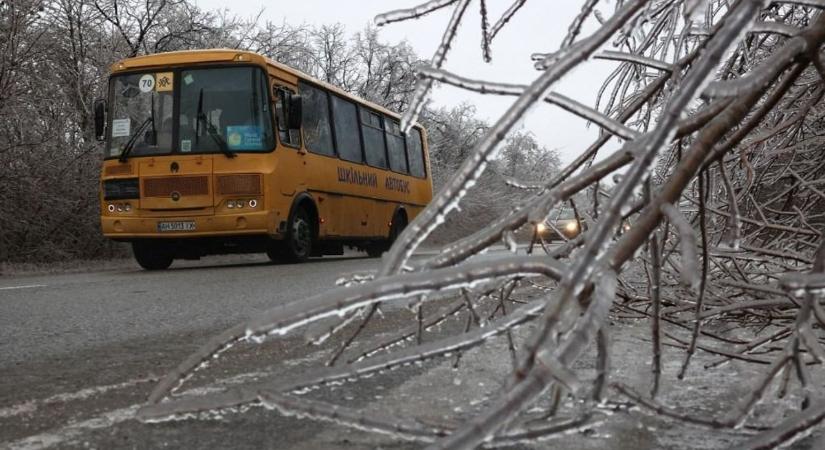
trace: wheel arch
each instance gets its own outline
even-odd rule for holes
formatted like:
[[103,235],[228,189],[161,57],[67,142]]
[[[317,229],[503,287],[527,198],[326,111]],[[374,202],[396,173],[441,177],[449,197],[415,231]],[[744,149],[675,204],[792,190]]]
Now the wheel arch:
[[288,224],[291,222],[296,211],[300,208],[306,208],[312,217],[312,228],[315,239],[317,239],[319,235],[319,213],[317,205],[313,197],[308,192],[301,192],[294,197],[288,216]]
[[402,204],[403,205],[397,205],[394,210],[391,219],[393,222],[399,217],[403,218],[405,224],[409,224],[409,215],[406,206]]

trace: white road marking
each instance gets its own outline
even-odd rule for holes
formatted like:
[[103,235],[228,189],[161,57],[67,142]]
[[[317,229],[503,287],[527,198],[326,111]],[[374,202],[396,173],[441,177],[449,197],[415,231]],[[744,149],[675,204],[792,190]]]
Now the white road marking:
[[[7,443],[0,442],[0,447],[17,450],[40,450],[65,444],[91,430],[109,427],[126,421],[135,419],[135,413],[143,404],[141,403],[110,411],[80,422],[71,422],[60,427],[8,443],[6,448],[2,446]],[[157,381],[155,377],[149,377],[127,381],[122,383],[105,386],[92,387],[71,393],[63,393],[39,400],[32,400],[9,407],[0,409],[0,418],[11,417],[38,410],[38,405],[45,405],[51,403],[85,399],[108,391],[130,387],[141,383]],[[255,371],[217,380],[210,386],[192,388],[176,394],[182,396],[201,395],[220,391],[225,388],[246,383],[273,374],[268,371]],[[333,350],[329,349],[293,360],[283,361],[279,364],[296,365],[319,360]]]
[[[61,445],[91,430],[109,427],[128,420],[134,420],[136,411],[144,404],[141,403],[103,413],[95,417],[79,422],[71,422],[61,427],[9,443],[7,447],[1,447],[16,450],[39,450]],[[46,404],[51,402],[84,399],[94,395],[114,389],[120,389],[144,382],[157,381],[157,379],[145,378],[146,379],[133,380],[114,385],[89,388],[73,393],[58,394],[43,400],[26,402],[0,410],[0,418],[4,417],[3,413],[12,416],[36,410],[38,404]],[[225,387],[241,384],[268,375],[268,372],[251,372],[216,381],[215,384]],[[209,386],[190,389],[179,394],[183,396],[192,395],[202,395],[223,390],[217,386]]]
[[0,408],[0,419],[5,418],[12,417],[23,414],[27,413],[31,413],[37,410],[37,403],[30,401],[22,403],[8,407]]
[[99,416],[84,421],[72,423],[60,428],[47,432],[25,438],[11,443],[7,448],[17,450],[36,450],[43,449],[58,445],[78,436],[87,431],[111,426],[117,423],[125,421],[133,418],[140,405],[131,405],[131,406],[107,412]]
[[25,289],[29,289],[43,287],[47,287],[47,285],[37,284],[35,285],[28,285],[16,286],[4,287],[0,287],[0,290],[12,290]]
[[44,399],[26,401],[9,407],[0,408],[0,418],[6,418],[36,411],[40,406],[60,402],[66,402],[74,400],[82,400],[92,396],[105,393],[109,391],[123,389],[135,386],[139,384],[158,381],[157,376],[131,380],[121,383],[110,385],[87,388],[76,392],[66,393],[60,393]]

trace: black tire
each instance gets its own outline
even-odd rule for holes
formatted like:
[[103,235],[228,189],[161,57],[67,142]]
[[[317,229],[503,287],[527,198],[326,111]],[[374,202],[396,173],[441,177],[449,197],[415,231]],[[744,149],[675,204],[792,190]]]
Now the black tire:
[[303,207],[298,207],[293,214],[289,221],[287,235],[283,245],[284,249],[283,254],[283,258],[291,262],[302,262],[307,260],[312,253],[314,242],[314,229],[310,213]]
[[368,256],[373,258],[380,257],[384,252],[388,250],[398,237],[406,226],[407,225],[406,216],[402,213],[397,213],[392,220],[389,234],[387,239],[372,242],[365,249]]
[[280,263],[284,261],[283,252],[284,254],[283,245],[283,241],[270,240],[267,244],[266,249],[266,253],[268,257],[272,263]]
[[162,243],[154,242],[132,242],[132,248],[135,259],[143,269],[152,271],[159,270],[164,270],[170,267],[174,259],[174,254],[170,248]]
[[388,245],[383,241],[378,241],[376,242],[372,242],[367,245],[365,249],[367,254],[370,258],[378,258],[388,249]]
[[406,216],[402,213],[397,213],[395,217],[392,222],[388,241],[387,248],[391,247],[403,231],[407,225],[407,221]]

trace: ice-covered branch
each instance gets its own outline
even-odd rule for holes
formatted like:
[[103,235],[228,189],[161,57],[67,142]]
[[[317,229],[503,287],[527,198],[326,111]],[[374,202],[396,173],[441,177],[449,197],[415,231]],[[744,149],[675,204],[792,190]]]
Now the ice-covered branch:
[[574,67],[586,59],[610,38],[612,34],[637,13],[644,5],[644,1],[631,1],[625,5],[601,28],[594,34],[580,42],[578,48],[565,51],[558,58],[553,66],[536,79],[486,134],[474,151],[465,161],[450,180],[432,200],[428,206],[409,224],[385,257],[381,275],[396,273],[422,241],[445,220],[446,215],[454,209],[483,172],[504,137],[538,101],[547,95],[554,84]]
[[[483,94],[518,96],[522,95],[529,86],[516,84],[499,83],[465,78],[447,71],[424,67],[420,69],[418,73],[420,77],[433,80]],[[551,92],[544,98],[545,102],[556,105],[569,112],[584,119],[595,123],[611,133],[626,140],[631,140],[639,136],[638,132],[590,108],[583,104],[561,94]]]
[[[537,53],[540,73],[529,84],[491,82],[442,68],[462,24],[478,24],[465,11],[480,12],[483,56],[488,57],[492,40],[528,2],[513,0],[497,21],[488,21],[490,1],[437,0],[378,16],[380,24],[413,19],[444,9],[452,14],[430,64],[420,69],[404,125],[417,118],[436,81],[481,95],[510,96],[514,101],[492,126],[476,126],[450,165],[438,166],[453,151],[450,133],[464,132],[431,110],[420,117],[431,132],[431,165],[439,193],[396,240],[375,277],[346,281],[347,286],[268,310],[210,340],[160,382],[138,417],[147,421],[264,404],[284,413],[432,444],[434,449],[521,444],[613,420],[606,412],[619,397],[626,408],[637,404],[659,419],[731,431],[740,426],[759,435],[739,440],[744,449],[780,445],[822,428],[822,401],[815,388],[822,377],[825,275],[822,238],[825,227],[825,160],[817,157],[825,135],[825,93],[822,63],[825,23],[822,1],[624,0],[609,18],[597,0],[584,0],[556,52]],[[458,209],[472,203],[488,166],[500,164],[497,151],[529,112],[546,102],[600,127],[598,137],[556,173],[540,177],[496,169],[494,187],[506,193],[496,214],[477,221],[475,230],[445,239],[437,254],[411,259],[412,252]],[[439,420],[390,414],[375,403],[363,410],[313,396],[342,383],[360,383],[359,390],[387,371],[430,376],[429,367],[462,372],[472,365],[480,347],[485,357],[501,358],[500,388],[474,394],[469,407]],[[263,380],[197,396],[169,394],[188,378],[235,344],[280,343],[278,336],[305,327],[337,364],[290,371]],[[593,58],[620,62],[596,95],[595,108],[552,91],[560,81]],[[705,382],[735,385],[738,403],[710,414],[680,402],[686,389]],[[633,361],[651,361],[652,387],[642,396],[622,368],[630,357],[615,358],[617,347],[627,352],[628,333],[634,333]],[[576,237],[565,236],[559,212],[569,202],[580,230]],[[757,375],[732,380],[725,364],[732,361]],[[600,155],[615,136],[623,146]],[[677,382],[668,382],[671,368],[679,369]],[[787,397],[762,409],[774,394]]]
[[309,299],[303,299],[274,308],[257,315],[254,319],[231,328],[213,338],[164,378],[150,396],[149,403],[157,403],[193,371],[210,361],[229,346],[241,341],[273,334],[282,335],[295,328],[323,318],[344,314],[350,311],[386,301],[397,300],[405,297],[439,290],[456,289],[504,276],[524,275],[541,275],[557,279],[561,277],[561,267],[556,263],[537,257],[513,256],[498,259],[495,265],[483,262],[477,262],[430,272],[406,274],[382,278],[369,283],[340,288]]
[[594,56],[595,59],[609,60],[634,63],[643,66],[665,71],[673,71],[674,67],[672,64],[643,56],[634,54],[612,51],[602,51]]
[[384,26],[396,22],[420,18],[425,15],[456,3],[459,0],[431,0],[427,2],[411,8],[396,10],[381,14],[375,17],[374,21],[377,26]]

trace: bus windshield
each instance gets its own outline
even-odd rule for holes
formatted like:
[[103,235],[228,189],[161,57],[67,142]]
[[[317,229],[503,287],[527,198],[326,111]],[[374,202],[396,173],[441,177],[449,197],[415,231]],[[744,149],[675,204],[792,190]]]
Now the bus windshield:
[[[109,129],[109,157],[119,157],[126,151],[129,157],[183,153],[225,153],[230,156],[237,152],[270,151],[274,146],[270,109],[268,100],[266,77],[261,69],[253,67],[227,67],[222,68],[184,69],[177,71],[138,73],[116,76],[112,78],[111,125]],[[178,116],[173,118],[176,105]]]

